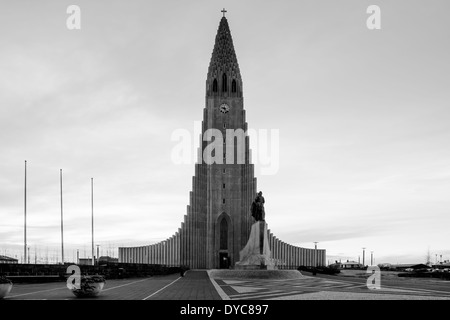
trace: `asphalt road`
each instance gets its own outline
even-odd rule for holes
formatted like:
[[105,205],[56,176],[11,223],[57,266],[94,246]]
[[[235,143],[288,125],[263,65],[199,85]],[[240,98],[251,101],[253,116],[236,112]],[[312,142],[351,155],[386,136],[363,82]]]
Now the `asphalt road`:
[[[450,299],[450,281],[430,279],[397,278],[381,277],[381,290],[369,290],[366,285],[366,278],[321,275],[313,276],[305,272],[303,278],[291,280],[259,280],[255,279],[247,280],[238,279],[234,280],[210,280],[206,271],[188,271],[183,278],[178,274],[145,278],[114,280],[107,280],[102,292],[99,296],[89,299],[96,300],[237,300],[263,300],[267,299],[294,300],[317,300],[328,299],[332,300],[351,299],[363,299],[367,300],[376,299]],[[54,283],[32,284],[15,284],[5,300],[70,300],[77,299],[67,287],[65,282],[58,282]]]

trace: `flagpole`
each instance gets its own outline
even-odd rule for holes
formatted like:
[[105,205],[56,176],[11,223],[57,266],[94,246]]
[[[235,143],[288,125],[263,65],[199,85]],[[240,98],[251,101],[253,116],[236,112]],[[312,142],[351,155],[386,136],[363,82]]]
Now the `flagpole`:
[[63,230],[63,195],[62,190],[63,186],[62,169],[60,169],[60,190],[61,208],[61,245],[62,261],[63,266],[64,264],[64,249]]
[[27,221],[26,217],[27,213],[27,162],[25,159],[25,170],[24,197],[24,259],[23,263],[26,263],[27,259],[27,225],[26,227]]
[[93,178],[91,178],[91,220],[92,238],[92,265],[95,265],[94,254],[94,218],[93,201]]

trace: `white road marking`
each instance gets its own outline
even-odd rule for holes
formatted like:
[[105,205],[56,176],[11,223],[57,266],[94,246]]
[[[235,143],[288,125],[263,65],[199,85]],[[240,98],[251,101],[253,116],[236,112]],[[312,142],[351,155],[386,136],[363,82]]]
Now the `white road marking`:
[[136,281],[121,285],[105,289],[101,290],[103,291],[101,292],[106,291],[122,287],[130,285],[136,283],[146,281],[150,279],[145,279],[143,280]]
[[210,280],[215,288],[217,292],[222,299],[223,300],[231,300],[230,298],[216,282],[213,278],[210,278]]
[[167,285],[157,291],[152,294],[148,296],[141,300],[145,300],[149,298],[163,290],[171,285],[180,279],[182,278],[180,277],[176,279]]
[[37,293],[53,291],[57,290],[66,289],[65,287],[61,288],[57,288],[53,289],[43,290],[27,293],[17,295],[9,296],[8,296],[3,299],[7,299],[21,296],[29,295]]

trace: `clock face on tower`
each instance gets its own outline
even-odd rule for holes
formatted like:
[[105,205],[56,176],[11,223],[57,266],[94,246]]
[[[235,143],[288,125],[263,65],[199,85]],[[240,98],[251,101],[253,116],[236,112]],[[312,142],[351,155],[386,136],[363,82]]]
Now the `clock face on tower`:
[[223,113],[227,113],[229,111],[230,107],[225,103],[224,103],[220,105],[219,110]]

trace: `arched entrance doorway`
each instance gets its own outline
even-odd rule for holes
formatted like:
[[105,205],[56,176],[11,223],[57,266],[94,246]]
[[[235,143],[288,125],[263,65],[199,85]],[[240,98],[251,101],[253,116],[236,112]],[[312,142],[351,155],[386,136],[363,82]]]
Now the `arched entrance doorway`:
[[228,246],[228,225],[227,220],[223,217],[220,223],[220,237],[219,244],[220,242],[219,251],[219,260],[220,258],[219,267],[221,269],[228,269],[229,267]]
[[216,268],[224,269],[228,269],[232,263],[232,248],[233,244],[232,225],[231,220],[229,215],[224,212],[218,217],[216,224],[216,250],[218,260],[217,262]]

